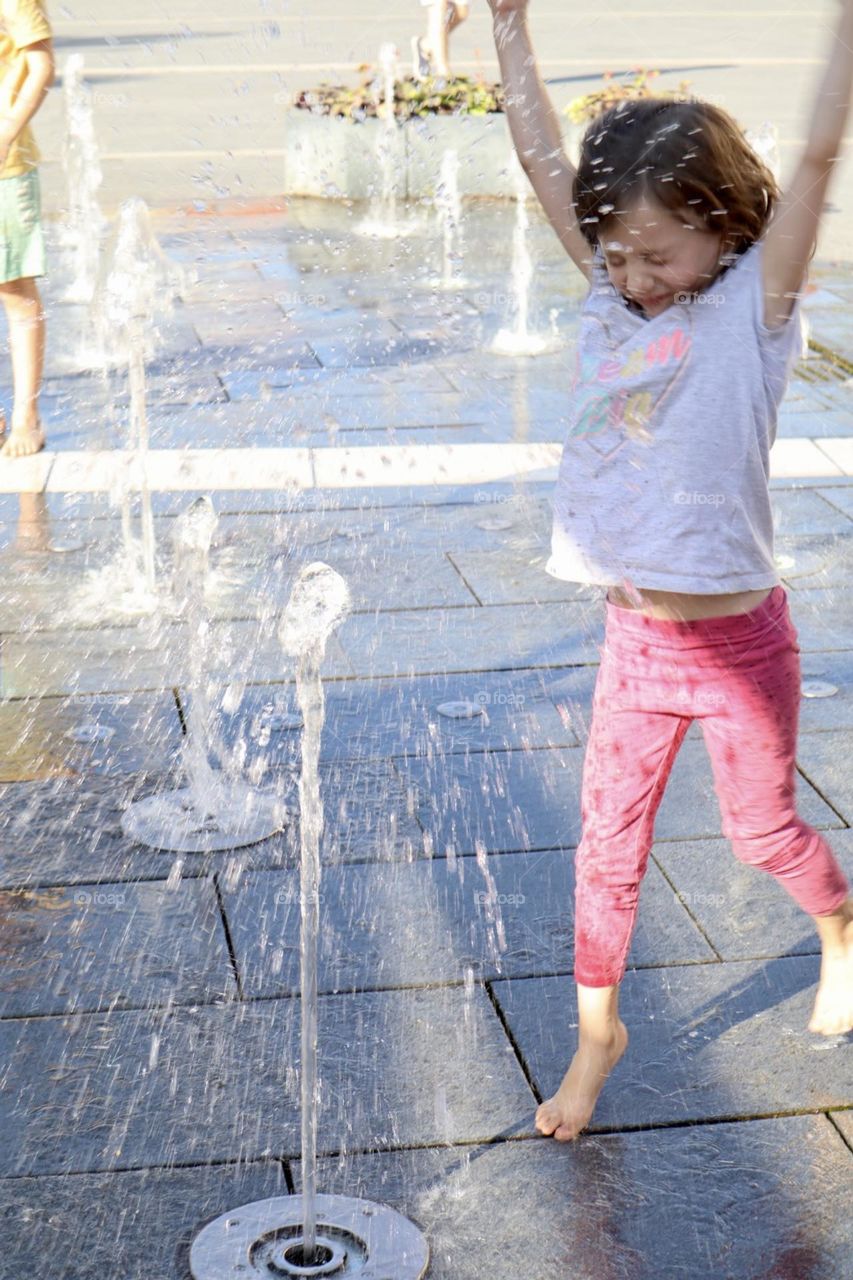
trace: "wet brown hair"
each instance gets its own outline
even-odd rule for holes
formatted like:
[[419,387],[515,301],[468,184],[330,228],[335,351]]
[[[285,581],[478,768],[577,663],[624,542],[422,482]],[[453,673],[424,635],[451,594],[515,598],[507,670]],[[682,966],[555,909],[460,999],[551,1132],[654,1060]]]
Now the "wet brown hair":
[[652,198],[672,213],[690,214],[709,230],[721,232],[727,252],[739,254],[761,237],[780,192],[772,173],[750,146],[737,122],[724,110],[705,101],[650,98],[619,102],[591,122],[584,135],[573,191],[575,211],[584,237],[594,248],[608,218],[622,213],[643,197]]

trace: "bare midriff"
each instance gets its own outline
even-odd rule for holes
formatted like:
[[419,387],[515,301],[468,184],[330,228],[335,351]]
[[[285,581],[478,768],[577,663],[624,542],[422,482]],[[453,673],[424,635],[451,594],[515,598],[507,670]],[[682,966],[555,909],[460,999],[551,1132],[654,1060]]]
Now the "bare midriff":
[[631,599],[618,587],[611,587],[608,592],[607,599],[619,607],[632,609],[652,617],[668,620],[691,621],[706,618],[746,613],[758,607],[771,593],[772,587],[744,592],[718,595],[687,594],[647,589],[638,589],[636,594],[640,599]]

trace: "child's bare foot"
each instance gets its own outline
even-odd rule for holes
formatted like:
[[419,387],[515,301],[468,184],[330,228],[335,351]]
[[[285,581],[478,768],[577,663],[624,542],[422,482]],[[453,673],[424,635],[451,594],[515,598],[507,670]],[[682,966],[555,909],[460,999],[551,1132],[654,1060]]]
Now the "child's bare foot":
[[602,1040],[580,1039],[577,1051],[556,1094],[541,1104],[536,1113],[535,1122],[537,1129],[546,1136],[552,1135],[559,1141],[569,1141],[575,1138],[589,1122],[602,1087],[608,1076],[625,1051],[628,1041],[627,1027],[618,1019],[611,1038]]
[[40,451],[45,445],[45,438],[42,426],[40,421],[36,420],[31,423],[17,425],[13,423],[11,430],[7,434],[5,422],[0,423],[0,439],[2,443],[0,450],[0,457],[13,458],[31,455]]
[[821,938],[822,952],[820,979],[812,1016],[808,1025],[811,1031],[827,1035],[843,1034],[853,1030],[853,898],[848,898],[834,915],[815,918]]

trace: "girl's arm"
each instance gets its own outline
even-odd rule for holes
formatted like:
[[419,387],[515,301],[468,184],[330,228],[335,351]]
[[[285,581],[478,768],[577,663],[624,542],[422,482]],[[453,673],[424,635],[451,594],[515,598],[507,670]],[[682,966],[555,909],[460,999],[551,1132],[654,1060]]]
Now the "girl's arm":
[[853,0],[842,0],[842,12],[814,108],[806,147],[790,184],[777,204],[766,235],[763,258],[765,309],[765,323],[769,328],[780,327],[789,316],[793,305],[792,295],[800,290],[816,241],[829,181],[839,156],[849,110],[853,75]]
[[549,220],[566,251],[583,274],[589,278],[591,269],[591,250],[578,226],[573,204],[574,167],[564,153],[559,121],[536,66],[526,19],[527,0],[489,0],[494,20],[494,35],[500,66],[509,127],[518,158]]

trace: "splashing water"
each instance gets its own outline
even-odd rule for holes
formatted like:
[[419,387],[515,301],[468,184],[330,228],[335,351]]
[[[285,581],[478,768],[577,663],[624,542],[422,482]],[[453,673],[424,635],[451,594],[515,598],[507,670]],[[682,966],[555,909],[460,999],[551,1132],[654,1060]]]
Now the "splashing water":
[[76,52],[66,59],[62,78],[65,115],[65,132],[62,151],[62,160],[67,182],[67,216],[61,232],[64,256],[69,264],[70,283],[63,295],[67,302],[91,303],[98,278],[101,254],[101,241],[106,225],[96,194],[103,180],[94,126],[91,90],[83,79],[84,58]]
[[515,161],[514,168],[516,207],[516,219],[513,237],[511,304],[512,325],[499,331],[488,348],[492,353],[498,354],[534,356],[556,350],[561,344],[552,333],[548,336],[533,334],[529,328],[529,304],[530,286],[533,274],[533,266],[528,244],[529,220],[527,205],[529,190],[528,181],[520,165]]
[[436,196],[443,241],[443,266],[440,287],[449,290],[462,287],[466,282],[458,267],[463,258],[462,234],[462,208],[458,182],[458,151],[449,148],[443,153],[439,185]]
[[209,614],[205,599],[209,552],[218,521],[209,497],[198,498],[177,521],[174,535],[177,591],[183,595],[188,635],[188,696],[186,710],[186,735],[181,756],[187,787],[132,803],[122,815],[122,829],[128,837],[156,848],[188,853],[237,848],[258,842],[281,828],[285,815],[279,799],[273,792],[256,790],[238,777],[227,777],[210,764],[212,718],[207,683],[207,671],[211,655]]
[[320,842],[323,825],[323,809],[319,786],[319,753],[325,703],[320,668],[328,640],[350,609],[350,592],[343,578],[323,562],[313,562],[304,568],[297,579],[279,627],[279,638],[285,652],[297,658],[297,699],[304,722],[302,741],[302,767],[299,786],[301,850],[300,879],[301,925],[300,960],[301,970],[302,1156],[303,1256],[313,1258],[316,1248],[316,1195],[318,990],[317,967],[317,943],[319,928]]
[[381,97],[382,127],[377,131],[376,152],[380,182],[379,193],[371,199],[368,215],[356,226],[359,233],[382,239],[392,239],[413,234],[420,228],[420,222],[415,219],[401,219],[397,205],[397,188],[399,128],[395,116],[395,86],[398,76],[398,50],[392,42],[385,42],[380,47],[378,56],[381,70]]
[[[154,235],[145,201],[133,198],[122,204],[110,270],[95,298],[95,323],[98,345],[104,364],[128,367],[130,402],[129,446],[132,452],[118,485],[122,510],[123,554],[116,567],[119,578],[129,578],[128,594],[140,612],[150,611],[156,604],[156,550],[148,471],[149,428],[146,395],[145,360],[158,348],[159,332],[154,321],[169,314],[186,284],[182,271],[165,257]],[[135,493],[139,495],[141,539],[136,543],[133,534],[132,506]]]

